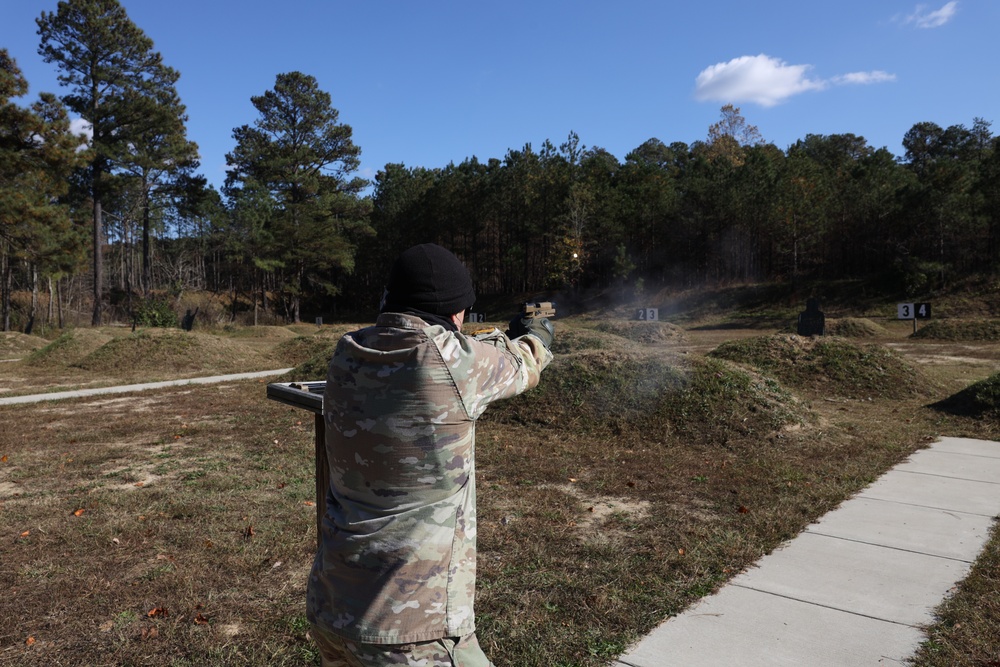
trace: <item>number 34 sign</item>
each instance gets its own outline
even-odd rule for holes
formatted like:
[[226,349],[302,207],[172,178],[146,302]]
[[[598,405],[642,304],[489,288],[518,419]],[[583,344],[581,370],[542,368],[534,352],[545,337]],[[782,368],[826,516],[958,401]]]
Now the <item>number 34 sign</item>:
[[931,316],[931,303],[902,303],[897,305],[897,319],[929,319]]

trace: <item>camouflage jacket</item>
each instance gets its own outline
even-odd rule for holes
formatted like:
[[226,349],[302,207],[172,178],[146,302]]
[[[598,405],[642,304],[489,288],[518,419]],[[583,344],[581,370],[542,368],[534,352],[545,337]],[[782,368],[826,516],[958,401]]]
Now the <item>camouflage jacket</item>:
[[343,336],[329,364],[324,404],[330,484],[317,554],[308,583],[307,610],[310,621],[321,630],[366,643],[396,644],[467,635],[475,630],[473,609],[476,569],[475,421],[491,402],[520,393],[536,385],[552,354],[531,334],[511,341],[499,331],[471,338],[406,314],[382,313],[375,325]]

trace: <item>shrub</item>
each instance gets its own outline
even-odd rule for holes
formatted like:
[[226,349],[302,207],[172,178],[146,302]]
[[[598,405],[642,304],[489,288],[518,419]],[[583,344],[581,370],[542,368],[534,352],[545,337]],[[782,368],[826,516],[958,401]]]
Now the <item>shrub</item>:
[[177,314],[166,300],[156,297],[141,300],[134,310],[133,316],[136,325],[146,327],[178,327],[178,321]]

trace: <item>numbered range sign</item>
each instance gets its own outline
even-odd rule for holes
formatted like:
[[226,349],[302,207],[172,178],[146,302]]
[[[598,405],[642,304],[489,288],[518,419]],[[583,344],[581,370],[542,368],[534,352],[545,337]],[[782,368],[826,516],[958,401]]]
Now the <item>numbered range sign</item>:
[[485,322],[484,313],[469,312],[466,316],[466,321],[472,323],[481,323]]
[[658,321],[658,309],[654,308],[641,308],[636,310],[636,315],[635,319],[642,321]]
[[902,303],[897,305],[897,319],[929,319],[931,316],[931,303]]

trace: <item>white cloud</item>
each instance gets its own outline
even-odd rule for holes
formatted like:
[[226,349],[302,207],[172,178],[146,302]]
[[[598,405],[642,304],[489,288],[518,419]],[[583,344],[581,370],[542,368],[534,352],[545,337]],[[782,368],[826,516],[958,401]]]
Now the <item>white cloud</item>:
[[774,106],[793,96],[806,92],[823,90],[831,84],[842,85],[870,84],[894,81],[895,75],[882,71],[856,72],[836,76],[828,80],[809,78],[807,74],[812,65],[790,65],[776,58],[761,54],[756,56],[744,56],[706,68],[696,77],[695,96],[699,101],[715,101],[727,103],[751,102],[766,107]]
[[838,85],[866,85],[878,83],[891,82],[896,80],[896,75],[877,70],[869,72],[855,72],[836,76],[831,79],[831,82]]
[[913,13],[907,16],[904,20],[904,24],[914,24],[916,27],[925,29],[936,28],[944,25],[950,21],[956,14],[958,4],[958,0],[953,0],[948,2],[938,10],[928,11],[927,5],[917,5]]
[[695,95],[698,100],[705,101],[739,102],[748,101],[767,107],[773,106],[794,95],[813,90],[821,90],[826,86],[822,81],[810,79],[805,75],[810,65],[789,65],[779,59],[761,54],[756,56],[744,56],[708,67],[697,76]]
[[93,138],[93,131],[91,123],[81,118],[75,118],[70,121],[70,132],[75,135],[80,136],[84,139],[84,145],[89,145]]

